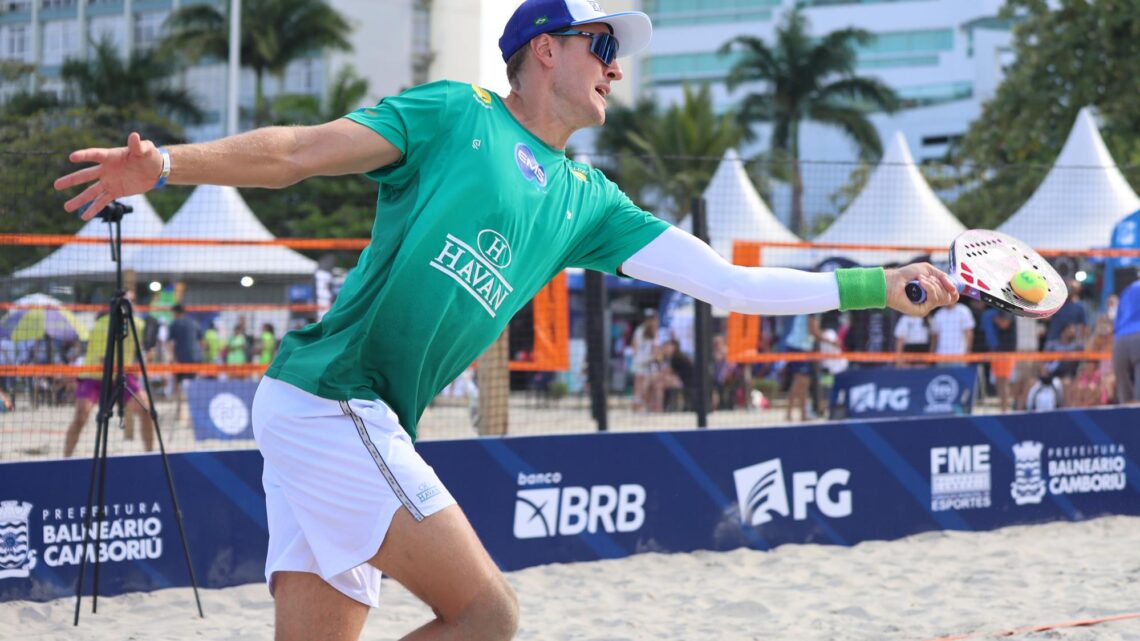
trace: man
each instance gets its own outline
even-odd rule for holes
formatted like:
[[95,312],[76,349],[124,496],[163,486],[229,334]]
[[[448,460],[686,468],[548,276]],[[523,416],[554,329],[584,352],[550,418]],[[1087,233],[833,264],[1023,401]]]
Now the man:
[[1045,343],[1058,340],[1063,330],[1070,324],[1075,324],[1076,339],[1082,343],[1086,340],[1088,333],[1089,316],[1086,306],[1081,300],[1082,286],[1081,282],[1075,279],[1069,279],[1067,283],[1068,297],[1064,305],[1048,320]]
[[[276,603],[277,639],[357,639],[370,606],[377,605],[381,572],[400,582],[432,608],[436,618],[410,635],[416,639],[508,639],[517,630],[517,599],[447,490],[412,446],[417,420],[431,398],[493,342],[510,319],[551,277],[567,266],[580,266],[662,283],[727,308],[753,313],[809,313],[837,307],[886,306],[922,314],[958,298],[948,276],[928,265],[822,274],[731,266],[701,242],[640,210],[598,171],[568,159],[562,149],[575,129],[602,124],[612,83],[623,78],[615,53],[631,54],[645,47],[652,31],[648,17],[638,11],[608,15],[586,0],[527,0],[512,15],[499,42],[512,88],[505,99],[471,85],[449,82],[426,84],[322,126],[263,129],[216,141],[161,150],[132,133],[125,148],[74,151],[71,161],[98,163],[56,181],[57,188],[96,181],[65,205],[72,212],[88,202],[92,213],[114,198],[151,189],[159,181],[281,188],[310,176],[362,173],[380,184],[374,237],[322,321],[286,335],[253,403],[254,429],[264,460],[270,535],[266,572]],[[903,287],[915,278],[932,294],[922,307],[909,304]]]
[[[957,356],[969,354],[973,339],[973,332],[975,325],[973,314],[967,306],[961,302],[939,310],[931,317],[930,328],[932,351],[936,354],[943,356]],[[956,367],[965,366],[966,362],[950,361],[939,361],[937,365],[943,367]]]
[[[170,353],[174,355],[174,362],[181,364],[194,364],[202,362],[202,342],[204,338],[204,334],[200,326],[195,319],[185,314],[184,306],[177,304],[172,307],[174,319],[169,328]],[[197,375],[193,372],[180,372],[175,374],[174,398],[175,402],[175,420],[176,424],[182,421],[187,382]]]
[[1132,283],[1121,293],[1114,323],[1114,340],[1112,348],[1112,361],[1115,374],[1117,401],[1122,404],[1136,404],[1140,399],[1140,279]]

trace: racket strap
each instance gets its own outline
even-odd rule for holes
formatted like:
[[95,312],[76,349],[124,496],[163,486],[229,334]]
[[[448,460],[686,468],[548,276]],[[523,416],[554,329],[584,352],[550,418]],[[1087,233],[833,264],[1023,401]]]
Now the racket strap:
[[860,268],[838,269],[835,272],[838,284],[840,304],[839,311],[845,311],[867,309],[881,309],[886,307],[887,301],[887,288],[885,272],[881,266],[876,268]]

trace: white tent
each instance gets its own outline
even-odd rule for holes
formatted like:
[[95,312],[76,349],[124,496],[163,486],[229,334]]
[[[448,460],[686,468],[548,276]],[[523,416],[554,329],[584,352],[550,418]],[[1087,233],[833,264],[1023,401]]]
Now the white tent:
[[[889,143],[880,164],[874,170],[863,189],[842,214],[814,241],[819,242],[930,247],[949,247],[952,240],[966,228],[942,203],[926,183],[912,157],[904,136],[897,130]],[[878,250],[814,249],[799,251],[788,266],[811,267],[830,257],[844,257],[860,264],[873,266],[897,262],[907,262],[923,251]],[[935,252],[935,258],[945,259],[945,252],[940,256]]]
[[[746,172],[743,163],[735,149],[727,149],[703,195],[706,205],[708,233],[711,247],[727,260],[732,261],[733,241],[744,240],[787,242],[802,242],[799,238],[779,222],[757,192]],[[795,250],[784,248],[763,248],[761,255],[762,265],[782,264]],[[691,231],[691,217],[686,217],[679,226],[686,231]]]
[[[84,243],[66,244],[32,266],[13,273],[13,278],[41,278],[60,277],[81,278],[98,276],[103,277],[114,273],[115,266],[110,254],[109,231],[113,226],[97,218],[92,218],[75,235],[84,238],[102,238],[105,242],[92,244]],[[142,194],[118,199],[121,203],[133,207],[133,212],[122,217],[121,231],[123,239],[140,238],[151,238],[158,236],[163,226],[163,222]],[[134,257],[145,247],[127,242],[122,247],[123,267],[127,268]]]
[[[284,246],[258,245],[148,245],[127,263],[140,274],[149,277],[170,277],[184,279],[209,279],[223,274],[277,277],[310,277],[316,270],[316,262]],[[271,240],[275,238],[258,220],[235,188],[211,185],[203,185],[196,188],[189,198],[168,222],[159,235],[163,239],[213,239],[229,241],[252,240]]]
[[1104,246],[1112,236],[1114,227],[1120,220],[1140,207],[1140,199],[1120,173],[1101,138],[1090,109],[1082,109],[1055,164],[1029,200],[997,229],[1035,247],[1054,249],[1081,249]]

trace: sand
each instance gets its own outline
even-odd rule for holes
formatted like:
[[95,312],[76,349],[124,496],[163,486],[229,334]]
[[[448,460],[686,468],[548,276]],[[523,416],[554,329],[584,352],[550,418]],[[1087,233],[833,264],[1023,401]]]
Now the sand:
[[[787,545],[765,553],[751,550],[638,555],[624,559],[529,568],[507,575],[521,598],[521,628],[517,639],[582,641],[657,640],[896,640],[919,641],[966,633],[980,633],[980,639],[1011,638],[984,634],[1018,627],[1140,611],[1140,517],[1107,517],[1078,523],[1051,523],[979,533],[946,532],[926,533],[891,542],[868,542],[848,548],[817,545]],[[82,641],[159,640],[272,640],[273,605],[264,584],[201,592],[207,619],[197,620],[190,589],[173,589],[100,599],[99,613],[91,615],[87,599],[79,628],[71,627],[74,603],[70,598],[47,603],[13,602],[0,604],[2,638]],[[372,641],[395,639],[429,619],[431,612],[395,583],[388,581],[382,607],[372,612],[361,639]],[[1139,618],[1087,627],[1015,634],[1012,638],[1114,641],[1140,641]]]

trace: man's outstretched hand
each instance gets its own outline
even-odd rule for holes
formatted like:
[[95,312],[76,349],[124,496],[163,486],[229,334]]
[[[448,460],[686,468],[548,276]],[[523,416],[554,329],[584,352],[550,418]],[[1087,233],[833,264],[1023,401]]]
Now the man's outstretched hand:
[[83,220],[88,220],[117,198],[143,193],[154,187],[162,170],[162,157],[155,145],[148,140],[142,140],[138,133],[132,132],[128,137],[127,146],[114,148],[91,148],[74,151],[68,156],[72,163],[95,163],[95,165],[78,170],[57,179],[54,183],[55,189],[60,190],[91,182],[83,191],[65,203],[65,210],[71,213],[88,204],[82,216]]
[[[958,302],[959,294],[953,282],[947,274],[928,263],[915,263],[898,268],[886,270],[887,286],[887,307],[909,315],[924,316],[937,308]],[[921,304],[916,304],[907,297],[905,290],[907,283],[917,280],[927,293],[927,299]]]

